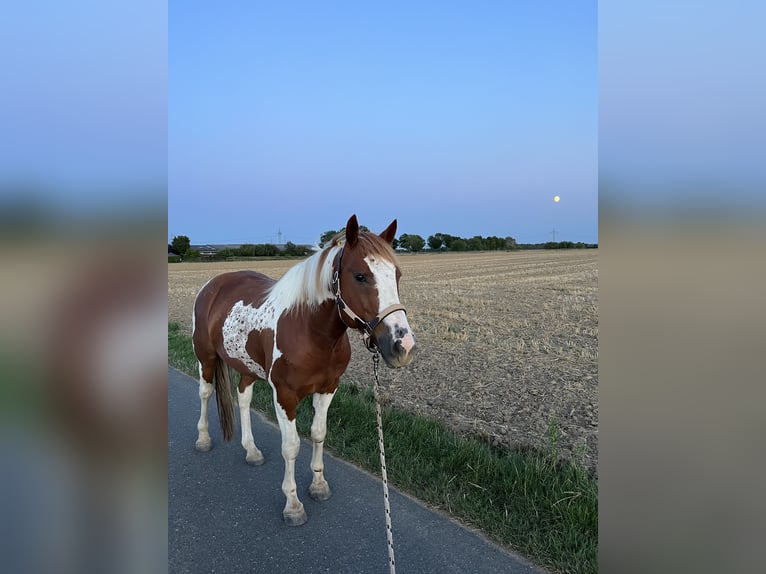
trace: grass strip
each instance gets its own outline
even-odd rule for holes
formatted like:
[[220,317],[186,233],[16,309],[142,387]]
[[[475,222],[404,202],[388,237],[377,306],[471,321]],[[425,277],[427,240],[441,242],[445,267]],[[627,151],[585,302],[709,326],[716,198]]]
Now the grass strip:
[[[483,532],[492,539],[517,551],[543,567],[562,573],[597,573],[597,479],[580,462],[559,460],[556,424],[551,424],[548,450],[497,448],[479,439],[458,435],[436,421],[384,406],[383,415],[389,483]],[[342,382],[328,412],[328,432],[325,446],[331,453],[375,474],[380,473],[373,397],[371,392]],[[197,378],[198,370],[189,335],[182,334],[176,323],[169,326],[168,356],[170,365]],[[270,386],[256,382],[253,394],[253,407],[275,420]],[[305,400],[298,407],[297,426],[301,436],[309,436],[312,416],[311,401]]]

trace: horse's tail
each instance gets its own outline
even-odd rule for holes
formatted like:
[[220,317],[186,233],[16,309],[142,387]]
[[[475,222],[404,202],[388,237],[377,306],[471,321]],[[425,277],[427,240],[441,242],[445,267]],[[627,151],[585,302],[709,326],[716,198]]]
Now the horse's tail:
[[220,422],[223,436],[226,441],[231,441],[233,437],[235,428],[233,398],[228,366],[217,356],[215,366],[215,385],[217,404]]

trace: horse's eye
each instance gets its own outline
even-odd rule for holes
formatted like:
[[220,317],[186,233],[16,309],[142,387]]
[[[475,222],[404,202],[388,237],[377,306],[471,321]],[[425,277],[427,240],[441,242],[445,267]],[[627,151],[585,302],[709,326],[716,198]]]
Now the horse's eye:
[[361,283],[365,283],[367,280],[366,276],[365,275],[361,273],[358,273],[354,276],[357,281]]

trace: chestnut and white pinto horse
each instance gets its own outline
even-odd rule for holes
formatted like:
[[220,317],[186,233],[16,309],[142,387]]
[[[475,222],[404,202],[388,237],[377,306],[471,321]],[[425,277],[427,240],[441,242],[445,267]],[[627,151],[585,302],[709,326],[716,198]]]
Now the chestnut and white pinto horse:
[[234,432],[233,399],[227,366],[239,372],[238,402],[241,422],[241,443],[246,451],[246,462],[261,465],[263,456],[253,440],[250,418],[250,406],[254,380],[266,380],[272,389],[274,405],[281,432],[285,470],[282,488],[287,500],[282,516],[288,524],[298,526],[308,521],[305,510],[296,492],[294,468],[300,445],[295,419],[298,402],[313,394],[314,417],[311,428],[313,480],[308,491],[315,500],[326,500],[332,494],[323,474],[323,443],[325,439],[327,410],[350,359],[348,328],[360,330],[369,349],[377,348],[389,367],[404,367],[412,361],[415,341],[398,294],[400,271],[391,245],[396,231],[396,219],[379,235],[360,231],[355,214],[348,221],[344,234],[339,234],[326,248],[294,266],[277,282],[255,271],[239,271],[216,276],[203,286],[195,301],[193,319],[193,347],[199,362],[199,392],[201,407],[196,448],[204,452],[211,448],[207,413],[208,401],[215,387],[223,437],[230,441]]

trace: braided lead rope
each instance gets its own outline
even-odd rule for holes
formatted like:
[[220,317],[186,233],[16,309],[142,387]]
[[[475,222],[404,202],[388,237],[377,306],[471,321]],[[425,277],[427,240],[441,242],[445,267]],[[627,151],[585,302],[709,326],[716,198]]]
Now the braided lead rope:
[[373,353],[373,367],[375,379],[374,384],[374,394],[376,410],[377,426],[379,441],[379,447],[383,488],[388,549],[390,568],[390,574],[395,574],[395,562],[392,527],[390,507],[385,456],[381,410],[379,391],[379,386],[378,367],[380,358],[378,352]]

